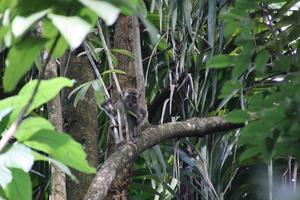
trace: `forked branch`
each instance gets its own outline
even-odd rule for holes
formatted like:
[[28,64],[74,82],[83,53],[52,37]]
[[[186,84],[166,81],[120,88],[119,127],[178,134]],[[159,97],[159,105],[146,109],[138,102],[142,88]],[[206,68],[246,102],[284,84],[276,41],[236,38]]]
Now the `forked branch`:
[[128,163],[132,161],[141,153],[145,150],[159,143],[164,140],[175,138],[192,137],[202,137],[206,135],[213,134],[224,131],[229,131],[234,129],[239,128],[244,126],[244,124],[235,124],[226,122],[223,117],[211,117],[209,118],[193,118],[185,121],[172,123],[166,123],[162,125],[152,126],[144,130],[142,135],[138,137],[136,141],[136,145],[130,144],[125,144],[117,148],[107,159],[104,163],[101,168],[97,173],[84,199],[87,200],[100,200],[104,199],[113,181],[116,177],[119,171],[126,167]]

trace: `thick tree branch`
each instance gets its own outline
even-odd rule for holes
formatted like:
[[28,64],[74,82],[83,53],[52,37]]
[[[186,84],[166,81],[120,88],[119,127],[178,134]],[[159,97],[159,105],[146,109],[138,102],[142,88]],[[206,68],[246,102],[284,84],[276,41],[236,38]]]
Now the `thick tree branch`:
[[113,181],[116,177],[119,171],[121,171],[126,165],[137,157],[141,153],[145,150],[161,142],[161,141],[173,138],[194,137],[201,137],[210,134],[212,134],[223,131],[227,131],[242,127],[243,127],[243,124],[234,124],[226,122],[223,117],[211,117],[209,118],[193,118],[185,121],[172,123],[166,123],[162,125],[156,126],[152,126],[143,131],[143,134],[137,138],[136,145],[130,144],[125,144],[119,147],[110,155],[101,168],[97,173],[84,199],[87,200],[100,200],[104,199]]

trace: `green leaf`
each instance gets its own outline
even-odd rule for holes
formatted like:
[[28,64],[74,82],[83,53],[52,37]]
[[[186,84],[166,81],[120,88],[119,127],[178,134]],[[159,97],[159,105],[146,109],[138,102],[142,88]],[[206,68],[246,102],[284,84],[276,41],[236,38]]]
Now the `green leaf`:
[[21,16],[16,16],[12,22],[12,32],[16,38],[22,35],[31,25],[44,16],[51,10],[49,9],[45,9],[47,10],[43,10],[30,15],[30,16],[25,17]]
[[257,5],[257,2],[253,1],[245,0],[237,0],[235,4],[235,7],[240,9],[245,10],[255,9]]
[[99,79],[92,81],[92,85],[94,93],[94,94],[96,101],[97,106],[100,108],[102,103],[103,103],[105,99],[105,95],[104,91],[103,86],[100,81]]
[[34,133],[40,130],[45,129],[49,130],[53,130],[55,129],[53,125],[47,120],[41,117],[31,117],[22,121],[16,132],[15,136],[18,140],[19,141],[24,141],[31,137]]
[[142,16],[140,16],[140,19],[143,23],[146,28],[147,33],[148,32],[150,39],[152,45],[153,43],[153,45],[157,43],[157,41],[158,43],[161,37],[158,31],[154,25],[148,20]]
[[[65,52],[68,47],[68,44],[64,37],[59,37],[58,42],[57,42],[52,54],[52,57],[55,58],[60,58]],[[51,40],[47,42],[46,47],[48,51],[50,50],[53,45],[54,41],[55,43],[55,38],[51,39]]]
[[[123,49],[120,49],[115,48],[111,49],[111,52],[118,53],[119,53],[126,56],[130,58],[134,58],[134,54],[131,52],[127,50]],[[119,71],[121,71],[120,69]]]
[[[28,113],[34,109],[49,101],[57,95],[62,88],[67,87],[72,87],[74,82],[75,81],[62,77],[57,77],[59,78],[54,78],[49,80],[45,80],[41,81],[39,88],[30,108]],[[23,97],[24,98],[29,98],[33,92],[36,85],[37,84],[37,80],[33,80],[25,85],[20,91],[18,95]]]
[[270,54],[268,51],[269,50],[264,49],[258,53],[255,59],[255,63],[256,69],[259,73],[264,73],[266,69],[266,65],[271,55]]
[[56,160],[62,163],[78,170],[82,172],[89,173],[95,173],[95,169],[89,165],[86,159],[86,155],[81,145],[70,137],[70,136],[64,133],[59,133],[55,131],[51,130],[40,130],[38,131],[31,135],[33,136],[22,142],[26,145],[30,147],[47,153]]
[[104,1],[85,0],[79,0],[81,3],[93,11],[100,17],[104,20],[106,24],[110,26],[111,25],[115,22],[120,12],[120,10],[116,7],[108,2]]
[[239,81],[235,80],[228,80],[230,81],[226,81],[222,88],[221,93],[222,94],[218,97],[224,97],[235,94],[238,90],[242,88],[242,84]]
[[9,107],[7,108],[6,108],[2,110],[0,110],[0,121],[1,123],[2,119],[10,113],[12,113],[10,112],[14,109],[10,107]]
[[36,161],[48,161],[48,162],[53,164],[60,169],[66,174],[71,177],[71,179],[75,181],[77,180],[75,176],[72,173],[69,168],[60,162],[49,157],[47,157],[43,155],[36,152],[33,152],[33,154],[35,158]]
[[74,102],[74,107],[76,107],[78,105],[79,101],[84,99],[87,92],[91,84],[91,82],[86,82],[89,84],[84,84],[84,86],[80,88],[80,89],[75,97]]
[[233,65],[234,61],[234,58],[230,56],[226,55],[217,55],[212,57],[211,57],[206,64],[206,67],[211,68],[225,68]]
[[251,63],[251,55],[249,54],[243,54],[239,56],[238,57],[235,62],[235,66],[232,71],[232,78],[234,79],[238,79],[245,71],[250,65]]
[[241,22],[239,21],[231,20],[227,22],[226,22],[224,30],[224,36],[227,37],[228,37],[237,32],[242,28],[240,28],[240,24]]
[[8,56],[6,62],[6,68],[4,73],[3,82],[4,87],[5,91],[12,91],[16,86],[18,82],[23,75],[29,70],[33,63],[36,57],[45,45],[46,41],[45,39],[35,38],[27,38],[22,40],[17,44],[9,51]]
[[116,69],[112,70],[107,70],[100,74],[103,75],[111,73],[122,74],[126,75],[126,72],[125,72],[121,70]]
[[273,124],[266,124],[262,123],[259,121],[254,121],[256,122],[249,123],[246,127],[241,130],[241,134],[240,136],[239,143],[240,145],[249,144],[259,146],[265,146],[265,138],[266,138],[272,135],[271,129],[273,128]]
[[4,190],[6,196],[11,200],[21,200],[19,199],[26,200],[31,200],[32,198],[32,186],[29,174],[19,169],[12,169],[12,172],[13,178],[12,182],[8,184],[8,185]]
[[244,151],[240,156],[239,158],[239,162],[241,162],[241,163],[249,159],[254,157],[255,156],[259,154],[259,152],[258,148],[254,147],[250,148],[249,148]]
[[[27,114],[31,112],[34,109],[38,107],[47,102],[57,95],[62,88],[65,87],[70,87],[73,85],[73,81],[66,78],[60,77],[59,78],[55,78],[50,80],[45,80],[41,81],[41,83],[36,95],[29,110]],[[16,118],[20,112],[28,102],[33,92],[35,86],[37,82],[38,81],[34,80],[25,85],[21,90],[18,95],[6,98],[0,101],[0,110],[10,107],[14,108],[14,109],[10,115],[9,120],[11,124]]]
[[[10,28],[9,26],[4,26],[0,28],[0,45],[1,43],[7,34],[9,32]],[[1,51],[2,47],[0,46],[0,53],[2,50]]]
[[242,9],[237,8],[233,8],[229,10],[222,16],[222,20],[223,19],[227,21],[231,21],[234,20],[241,21],[248,17],[248,12],[246,12]]
[[231,112],[227,114],[226,113],[225,119],[226,121],[234,123],[243,123],[248,120],[250,119],[250,118],[249,114],[245,111],[241,110],[236,110]]
[[287,56],[283,55],[279,55],[275,61],[274,62],[274,70],[277,71],[284,72],[288,72],[291,66],[291,58]]
[[77,16],[72,16],[70,17],[61,15],[49,14],[48,13],[48,18],[52,20],[52,22],[62,35],[68,43],[70,45],[71,49],[74,49],[78,47],[83,41],[88,33],[91,31],[92,27],[91,25],[81,18]]
[[7,9],[9,9],[15,6],[16,4],[17,6],[18,1],[16,0],[1,0],[0,3],[0,13],[2,13]]
[[0,155],[0,184],[2,188],[5,188],[8,183],[10,183],[13,178],[11,172],[9,168],[17,168],[21,169],[26,172],[29,172],[34,162],[34,157],[33,157],[31,149],[23,145],[16,142],[4,153]]

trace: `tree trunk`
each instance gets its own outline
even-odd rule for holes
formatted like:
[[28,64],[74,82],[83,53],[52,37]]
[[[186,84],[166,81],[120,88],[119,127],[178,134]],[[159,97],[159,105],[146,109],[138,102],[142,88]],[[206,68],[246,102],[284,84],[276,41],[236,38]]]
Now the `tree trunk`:
[[[66,176],[62,170],[57,167],[53,165],[51,165],[51,191],[49,199],[52,200],[65,200],[67,199],[66,190]],[[57,131],[62,132],[63,130],[63,126],[62,111],[60,95],[58,95],[47,104],[48,114],[48,118],[49,120],[54,126]],[[45,76],[46,79],[49,79],[57,77],[57,64],[55,60],[51,59],[46,67]]]
[[[126,50],[134,54],[134,58],[129,57],[125,55],[120,54],[116,54],[116,56],[118,63],[116,68],[126,72],[126,75],[118,74],[118,78],[121,88],[137,88],[141,94],[141,98],[140,100],[145,106],[145,92],[143,71],[142,64],[138,21],[136,16],[133,17],[129,16],[120,16],[117,21],[115,25],[114,48]],[[132,174],[131,164],[124,168],[119,174],[113,183],[110,189],[106,198],[108,200],[114,199],[115,200],[124,200],[128,199],[128,188],[130,184],[131,180]],[[116,101],[117,99],[116,91],[113,91],[113,100]]]
[[[88,162],[95,167],[98,165],[98,147],[97,149],[98,135],[97,108],[94,96],[91,87],[87,92],[84,99],[79,102],[76,108],[74,106],[74,98],[76,94],[71,97],[73,98],[67,99],[71,91],[78,86],[86,82],[90,81],[94,79],[94,75],[88,59],[86,56],[77,57],[76,53],[72,53],[68,63],[68,56],[64,57],[62,62],[65,67],[62,71],[65,76],[71,79],[75,79],[76,81],[75,87],[71,89],[65,89],[63,92],[63,115],[65,122],[64,126],[64,130],[70,134],[77,142],[81,143],[87,155]],[[67,195],[68,199],[73,200],[82,200],[90,185],[94,175],[87,175],[81,172],[73,171],[74,175],[78,178],[78,183],[74,182],[69,179],[67,181]]]

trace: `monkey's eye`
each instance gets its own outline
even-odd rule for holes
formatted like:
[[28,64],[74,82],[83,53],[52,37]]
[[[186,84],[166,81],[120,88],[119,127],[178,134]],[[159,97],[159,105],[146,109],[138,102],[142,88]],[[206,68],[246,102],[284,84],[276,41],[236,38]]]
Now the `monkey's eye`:
[[131,99],[132,102],[134,103],[138,103],[138,99],[137,98],[133,96]]

